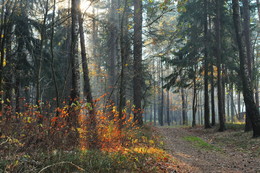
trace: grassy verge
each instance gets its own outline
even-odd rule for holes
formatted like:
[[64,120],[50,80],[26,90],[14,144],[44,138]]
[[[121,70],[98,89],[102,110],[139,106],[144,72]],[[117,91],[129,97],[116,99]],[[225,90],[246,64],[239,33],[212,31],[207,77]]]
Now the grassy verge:
[[221,149],[210,144],[198,137],[194,136],[186,136],[182,138],[185,140],[191,142],[194,146],[202,149],[209,150],[221,151]]
[[215,128],[209,129],[204,129],[203,127],[195,129],[191,129],[191,131],[195,132],[197,136],[202,136],[212,143],[219,148],[223,148],[223,150],[239,151],[242,152],[249,154],[253,157],[260,157],[260,148],[259,144],[260,142],[260,138],[252,138],[252,131],[250,132],[244,132],[244,128],[245,124],[241,123],[227,123],[226,126],[227,130],[223,132],[218,132],[218,126],[213,127]]
[[260,140],[259,138],[255,139],[256,138],[252,138],[252,132],[246,132],[246,133],[242,130],[239,130],[235,131],[229,131],[215,135],[214,142],[218,144],[219,146],[224,147],[228,147],[234,150],[235,150],[247,153],[254,157],[260,157],[260,145],[259,147]]

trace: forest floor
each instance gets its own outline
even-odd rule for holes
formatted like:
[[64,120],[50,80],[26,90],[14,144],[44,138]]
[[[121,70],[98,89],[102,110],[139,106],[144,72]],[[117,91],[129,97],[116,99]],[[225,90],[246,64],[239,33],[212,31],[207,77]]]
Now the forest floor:
[[176,127],[156,127],[154,132],[163,137],[165,145],[165,149],[168,153],[172,154],[174,158],[182,163],[178,172],[199,172],[212,173],[214,172],[233,173],[248,172],[246,173],[260,172],[260,139],[252,139],[252,133],[244,133],[242,129],[231,129],[224,132],[217,132],[216,128],[206,130],[201,127],[192,128]]

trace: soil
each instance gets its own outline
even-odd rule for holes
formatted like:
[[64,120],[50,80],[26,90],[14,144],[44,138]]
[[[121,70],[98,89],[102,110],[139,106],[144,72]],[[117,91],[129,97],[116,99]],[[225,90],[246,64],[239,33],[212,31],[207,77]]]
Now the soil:
[[[212,173],[255,173],[260,172],[260,157],[257,157],[250,152],[240,151],[232,145],[221,145],[214,141],[214,140],[220,133],[212,131],[205,131],[202,127],[201,129],[195,128],[196,129],[186,128],[179,128],[159,127],[154,128],[156,132],[163,137],[165,145],[165,150],[169,152],[175,158],[181,163],[180,168],[177,172]],[[196,146],[193,142],[183,139],[188,136],[195,136],[199,137],[210,144],[220,149],[218,150],[207,150],[203,148]],[[220,134],[225,136],[225,133]]]

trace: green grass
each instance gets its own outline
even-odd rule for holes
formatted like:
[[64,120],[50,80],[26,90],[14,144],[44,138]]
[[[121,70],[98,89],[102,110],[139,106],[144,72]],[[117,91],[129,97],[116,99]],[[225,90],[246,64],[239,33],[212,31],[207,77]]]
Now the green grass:
[[185,136],[187,137],[183,137],[183,139],[190,142],[195,146],[202,149],[209,150],[221,151],[221,149],[212,145],[208,143],[202,139],[198,137],[194,136]]

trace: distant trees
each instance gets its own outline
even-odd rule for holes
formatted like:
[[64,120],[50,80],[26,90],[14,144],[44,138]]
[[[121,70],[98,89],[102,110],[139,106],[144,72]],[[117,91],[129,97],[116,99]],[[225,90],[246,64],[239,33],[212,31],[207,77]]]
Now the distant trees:
[[[226,121],[242,121],[241,113],[245,104],[248,117],[252,122],[255,137],[259,136],[259,115],[257,106],[259,101],[258,91],[259,79],[259,73],[257,57],[259,56],[259,33],[256,26],[259,19],[259,2],[243,0],[240,5],[238,1],[204,0],[157,1],[139,0],[129,1],[103,0],[98,2],[74,0],[70,1],[42,0],[32,1],[24,0],[6,1],[0,10],[0,108],[4,118],[9,119],[14,116],[19,121],[21,115],[33,105],[33,112],[39,124],[43,125],[46,118],[60,118],[59,114],[62,108],[66,107],[69,114],[66,118],[69,125],[68,129],[78,131],[78,113],[86,105],[86,118],[89,123],[88,130],[94,132],[88,137],[91,149],[97,147],[99,115],[108,113],[111,124],[116,123],[117,129],[122,129],[125,121],[133,115],[133,121],[138,125],[143,126],[143,114],[154,124],[166,125],[181,124],[194,126],[203,124],[206,129],[219,123],[219,131],[224,131]],[[244,102],[237,95],[243,90]]]

